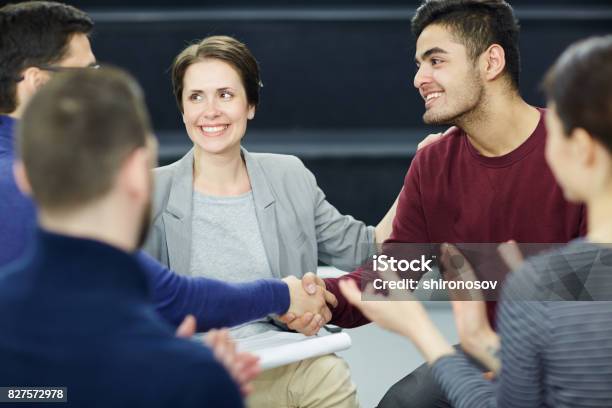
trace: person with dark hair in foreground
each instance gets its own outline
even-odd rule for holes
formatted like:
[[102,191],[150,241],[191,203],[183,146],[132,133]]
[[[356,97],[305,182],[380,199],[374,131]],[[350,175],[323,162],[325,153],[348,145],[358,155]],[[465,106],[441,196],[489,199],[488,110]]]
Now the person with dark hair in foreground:
[[[479,301],[453,301],[456,324],[468,333],[461,343],[462,349],[497,374],[495,384],[484,379],[481,371],[473,366],[462,352],[456,352],[443,338],[418,300],[396,301],[377,294],[376,301],[362,301],[360,291],[353,280],[339,282],[343,294],[369,318],[386,328],[409,338],[432,366],[434,376],[453,406],[459,408],[498,407],[612,407],[612,252],[612,90],[612,35],[583,40],[567,49],[547,74],[544,83],[548,99],[546,158],[568,201],[586,203],[588,211],[588,235],[560,249],[530,259],[508,276],[498,311],[498,335],[494,332],[488,322],[484,303]],[[447,246],[446,256],[460,256],[452,246]],[[467,262],[461,269],[461,274],[473,274]]]
[[[62,73],[48,83],[28,104],[18,131],[19,158],[15,164],[16,179],[22,191],[31,194],[38,208],[39,224],[34,240],[19,261],[3,266],[0,272],[0,385],[21,388],[36,386],[64,386],[68,406],[81,407],[145,406],[150,407],[239,407],[243,405],[238,387],[208,349],[191,341],[176,338],[173,327],[159,320],[148,297],[148,283],[141,265],[132,254],[141,244],[148,230],[153,183],[151,170],[155,162],[155,143],[140,88],[127,73],[113,68]],[[92,168],[97,170],[95,181],[86,176]]]
[[[30,198],[19,193],[12,174],[14,129],[30,98],[57,72],[98,67],[88,39],[94,23],[87,14],[71,6],[54,2],[32,1],[5,6],[0,8],[0,93],[0,209],[0,266],[13,262],[22,256],[30,242],[36,219],[35,207]],[[136,257],[147,274],[152,296],[160,315],[176,326],[189,314],[195,316],[198,330],[241,324],[274,313],[280,314],[294,310],[300,314],[318,315],[323,311],[329,314],[322,291],[309,299],[296,278],[288,278],[283,281],[269,279],[237,284],[228,284],[214,279],[184,277],[174,273],[143,252],[137,252]],[[88,166],[81,175],[94,184],[100,169]],[[70,145],[56,146],[69,154],[74,154]]]

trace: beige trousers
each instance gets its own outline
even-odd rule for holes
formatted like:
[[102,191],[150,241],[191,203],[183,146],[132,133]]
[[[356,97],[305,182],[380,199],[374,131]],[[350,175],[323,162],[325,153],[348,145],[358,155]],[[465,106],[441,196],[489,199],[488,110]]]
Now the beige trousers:
[[247,398],[246,405],[250,408],[325,408],[329,407],[352,408],[359,406],[355,386],[351,381],[349,368],[345,361],[333,354],[304,360],[291,364],[263,371],[254,382],[255,391]]

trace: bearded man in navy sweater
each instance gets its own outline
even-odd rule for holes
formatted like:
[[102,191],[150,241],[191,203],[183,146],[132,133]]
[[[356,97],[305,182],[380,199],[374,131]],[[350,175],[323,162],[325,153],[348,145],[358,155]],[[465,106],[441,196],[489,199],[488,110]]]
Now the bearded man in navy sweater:
[[238,387],[208,349],[190,341],[175,338],[173,328],[159,320],[148,298],[148,282],[142,266],[131,253],[139,247],[148,228],[152,185],[151,169],[155,161],[155,143],[140,88],[125,72],[112,68],[96,70],[82,70],[56,76],[34,97],[24,112],[18,139],[20,157],[15,164],[15,176],[21,190],[31,194],[38,208],[39,224],[34,240],[19,262],[10,263],[0,271],[0,326],[7,329],[0,332],[0,384],[19,387],[38,386],[62,386],[69,406],[181,406],[239,407],[243,405]]

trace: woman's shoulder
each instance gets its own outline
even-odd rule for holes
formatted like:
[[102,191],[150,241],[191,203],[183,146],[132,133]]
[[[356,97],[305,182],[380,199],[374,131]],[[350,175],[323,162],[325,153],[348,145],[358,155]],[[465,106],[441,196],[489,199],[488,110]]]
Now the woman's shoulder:
[[164,203],[167,202],[172,187],[174,175],[176,171],[176,162],[171,164],[153,169],[154,184],[155,186],[153,196],[153,200],[155,204],[155,208],[159,208],[161,207],[160,203]]
[[[187,161],[191,162],[193,156],[191,151],[190,151],[176,161],[166,165],[154,168],[153,171],[156,178],[165,179],[172,177],[176,173],[180,172],[183,167]],[[188,166],[191,167],[191,165]]]
[[189,193],[191,190],[191,183],[188,179],[192,177],[192,156],[191,151],[180,159],[170,164],[153,169],[153,176],[154,187],[153,196],[153,218],[156,219],[163,211],[167,206],[171,195],[176,197],[177,194],[180,200],[186,194],[184,186],[189,184]]
[[251,158],[266,169],[298,170],[299,171],[305,169],[305,167],[303,163],[297,156],[285,154],[267,153],[254,153],[248,152]]
[[283,192],[290,196],[298,196],[311,195],[316,187],[316,182],[315,178],[298,157],[291,155],[267,153],[249,153],[246,155],[248,171],[252,181],[257,180],[264,180],[275,191],[279,194]]
[[257,167],[265,174],[267,179],[271,181],[284,181],[290,179],[295,179],[296,177],[307,178],[313,177],[311,172],[307,169],[302,161],[297,157],[293,155],[269,153],[248,153],[248,159],[251,163],[250,174],[253,167]]
[[523,266],[509,275],[503,290],[508,300],[533,300],[537,301],[558,300],[579,300],[572,297],[583,292],[583,284],[587,278],[586,274],[597,272],[597,268],[593,268],[600,254],[601,249],[583,239],[576,239],[565,245],[554,247],[538,255],[530,257],[524,262]]
[[155,180],[154,180],[157,184],[158,182],[166,180],[171,179],[175,171],[176,167],[176,162],[174,162],[174,163],[159,167],[153,169],[153,172]]
[[154,180],[156,186],[156,190],[169,190],[173,183],[177,178],[190,175],[192,170],[193,154],[191,150],[182,157],[173,163],[164,166],[158,167],[153,170]]

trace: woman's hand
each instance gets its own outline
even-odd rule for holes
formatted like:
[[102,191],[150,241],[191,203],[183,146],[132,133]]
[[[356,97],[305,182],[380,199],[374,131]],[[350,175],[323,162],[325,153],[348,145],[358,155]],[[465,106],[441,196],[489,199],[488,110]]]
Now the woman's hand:
[[[412,339],[417,329],[418,322],[429,318],[420,301],[415,300],[406,300],[408,296],[413,299],[409,293],[397,294],[398,290],[390,290],[388,296],[384,296],[380,294],[375,294],[371,285],[368,286],[362,294],[354,280],[350,279],[341,279],[339,283],[340,290],[348,302],[359,308],[364,315],[370,320],[376,323],[383,328]],[[363,296],[367,299],[363,301]]]
[[[362,293],[352,279],[341,279],[339,283],[340,290],[349,302],[358,308],[368,318],[384,328],[404,336],[411,340],[430,364],[443,356],[453,354],[454,350],[442,336],[431,320],[420,302],[414,299],[408,291],[391,290],[388,297],[374,293],[373,286],[369,285],[365,291],[368,300],[362,300]],[[398,274],[387,272],[381,273],[385,280],[399,280]]]
[[[482,363],[486,367],[495,373],[499,371],[501,365],[498,354],[500,345],[499,338],[490,326],[487,315],[486,306],[481,291],[476,289],[468,290],[460,290],[449,290],[456,325],[462,349]],[[468,282],[478,280],[472,267],[465,257],[453,245],[445,244],[442,247],[442,254],[441,261],[445,269],[445,279]]]

